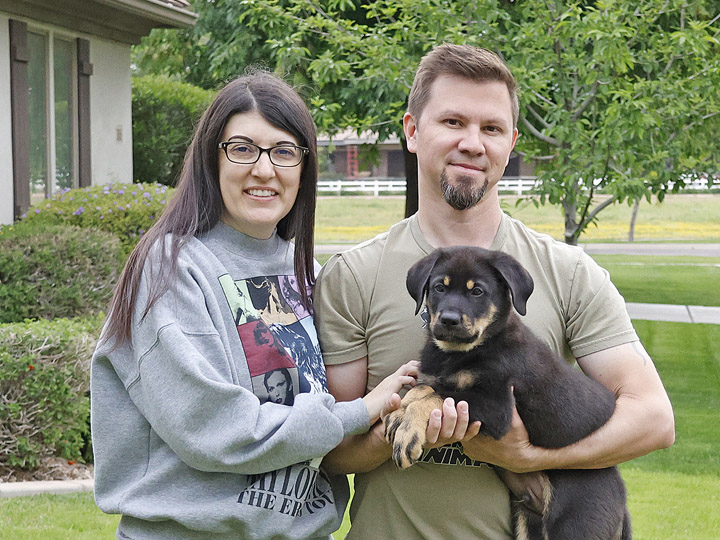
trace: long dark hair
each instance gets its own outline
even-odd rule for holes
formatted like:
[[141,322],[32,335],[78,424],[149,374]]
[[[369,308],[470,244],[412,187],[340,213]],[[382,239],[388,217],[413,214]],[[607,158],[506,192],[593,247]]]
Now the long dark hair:
[[[130,256],[120,277],[110,305],[107,324],[103,336],[103,342],[114,340],[115,346],[130,339],[132,321],[140,279],[149,251],[159,242],[161,246],[158,273],[152,273],[153,280],[149,285],[149,300],[142,313],[143,318],[159,298],[169,289],[172,277],[176,272],[178,251],[190,237],[209,231],[218,223],[223,211],[223,202],[219,185],[218,160],[218,147],[226,123],[234,114],[257,111],[273,126],[291,134],[309,151],[304,159],[297,198],[289,213],[277,225],[278,236],[286,240],[295,239],[294,266],[303,303],[307,309],[311,308],[307,289],[315,283],[313,252],[313,243],[317,180],[317,153],[316,128],[306,105],[293,88],[268,72],[257,71],[232,81],[221,90],[201,118],[187,152],[174,196],[161,216],[138,243]],[[170,242],[169,251],[165,245],[166,241]]]

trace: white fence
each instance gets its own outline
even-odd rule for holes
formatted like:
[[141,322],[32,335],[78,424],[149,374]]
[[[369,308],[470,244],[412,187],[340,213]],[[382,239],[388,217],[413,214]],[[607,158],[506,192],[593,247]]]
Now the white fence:
[[[342,195],[343,192],[360,192],[371,193],[377,197],[381,192],[400,193],[404,194],[406,190],[406,180],[403,178],[364,178],[362,179],[326,180],[318,180],[318,190],[321,194],[324,192],[332,192],[336,195]],[[505,177],[500,180],[499,187],[501,191],[511,191],[519,195],[532,190],[536,182],[536,177]]]
[[[406,180],[402,178],[361,178],[357,179],[329,180],[318,180],[318,190],[321,194],[329,192],[339,196],[344,192],[363,192],[377,196],[381,193],[393,193],[404,194],[406,190]],[[498,184],[501,192],[510,192],[519,195],[529,192],[536,186],[537,177],[532,176],[524,177],[503,177]],[[692,189],[703,190],[711,187],[716,188],[720,185],[720,178],[714,178],[711,184],[706,176],[681,176],[685,189]],[[673,182],[668,182],[668,188],[672,190]]]

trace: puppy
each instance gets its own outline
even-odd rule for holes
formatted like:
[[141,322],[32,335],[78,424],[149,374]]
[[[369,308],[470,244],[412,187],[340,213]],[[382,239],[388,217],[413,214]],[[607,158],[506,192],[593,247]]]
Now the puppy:
[[[421,457],[430,411],[441,408],[443,399],[447,397],[468,402],[470,421],[481,421],[480,433],[498,440],[509,431],[515,404],[533,445],[547,448],[561,448],[582,439],[602,426],[614,412],[615,397],[608,389],[570,366],[556,355],[523,324],[517,314],[525,315],[527,301],[533,290],[532,278],[519,262],[507,254],[471,247],[451,247],[437,250],[415,264],[408,273],[407,288],[417,303],[417,314],[425,301],[429,316],[429,337],[421,357],[421,383],[403,397],[401,408],[385,417],[386,438],[393,446],[393,459],[400,468],[409,467]],[[549,470],[542,473],[542,495],[537,505],[527,504],[528,500],[513,501],[515,537],[524,540],[627,540],[632,537],[624,484],[616,467],[597,470]],[[499,468],[498,475],[506,481],[513,474]]]

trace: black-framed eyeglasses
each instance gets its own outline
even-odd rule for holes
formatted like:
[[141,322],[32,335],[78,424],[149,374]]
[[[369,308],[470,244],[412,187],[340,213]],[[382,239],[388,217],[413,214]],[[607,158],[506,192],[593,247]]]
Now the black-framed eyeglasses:
[[309,151],[307,148],[288,144],[264,148],[252,143],[240,141],[227,141],[219,143],[218,148],[224,150],[226,156],[229,161],[239,164],[255,164],[259,159],[263,152],[267,152],[270,160],[273,165],[281,167],[293,167],[299,165],[302,161],[304,157]]

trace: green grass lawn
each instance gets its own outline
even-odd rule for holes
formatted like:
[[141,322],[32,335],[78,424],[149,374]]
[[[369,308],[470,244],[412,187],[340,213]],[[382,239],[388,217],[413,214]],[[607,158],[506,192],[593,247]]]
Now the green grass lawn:
[[612,280],[628,302],[711,306],[720,306],[720,258],[708,257],[672,257],[609,255],[593,255],[594,259],[610,272]]
[[[635,325],[646,347],[655,361],[673,403],[676,420],[677,441],[673,447],[623,464],[621,468],[628,488],[630,510],[633,518],[635,540],[716,540],[720,529],[720,457],[720,375],[720,325],[709,325],[636,321]],[[112,538],[118,517],[103,515],[94,505],[91,493],[0,499],[0,536],[5,540],[63,540]],[[346,521],[341,531],[348,530]]]
[[[720,242],[720,194],[682,194],[667,196],[662,203],[642,201],[637,219],[635,241],[669,241]],[[385,230],[404,217],[404,197],[320,197],[318,204],[316,219],[316,243],[355,243],[368,239]],[[532,228],[562,240],[564,227],[561,207],[549,205],[537,207],[526,199],[517,204],[518,197],[502,196],[502,204],[506,211]],[[626,204],[616,204],[600,212],[597,225],[591,225],[581,237],[579,242],[623,242],[627,240],[631,213],[631,208]]]

